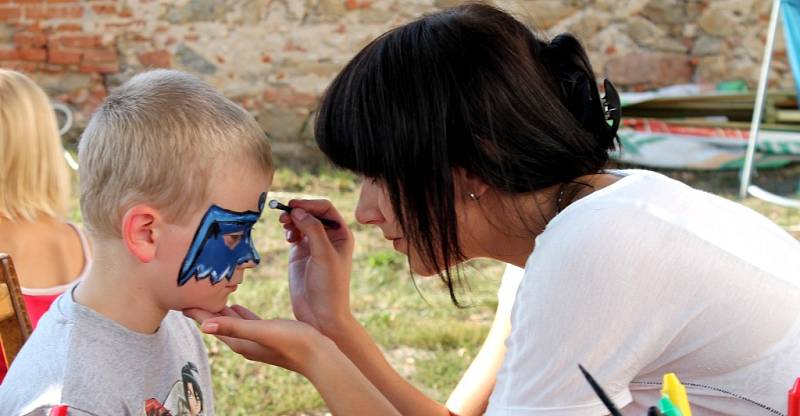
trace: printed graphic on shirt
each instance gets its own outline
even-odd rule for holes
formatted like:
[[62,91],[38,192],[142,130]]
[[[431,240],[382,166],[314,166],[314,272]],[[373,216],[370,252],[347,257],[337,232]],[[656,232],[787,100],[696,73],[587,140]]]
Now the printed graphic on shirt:
[[201,416],[205,414],[202,390],[199,381],[197,380],[198,372],[197,366],[190,362],[182,367],[181,374],[181,380],[174,383],[163,402],[159,402],[156,398],[151,398],[145,401],[143,416]]

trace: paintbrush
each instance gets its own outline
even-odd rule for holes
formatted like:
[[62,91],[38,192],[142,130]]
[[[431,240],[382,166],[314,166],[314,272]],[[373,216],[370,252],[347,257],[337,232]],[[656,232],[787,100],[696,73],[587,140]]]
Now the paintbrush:
[[608,410],[612,416],[622,416],[622,415],[615,405],[599,385],[583,366],[579,364],[579,368],[583,374],[594,391],[601,400]]
[[[269,208],[274,209],[278,209],[290,213],[293,208],[283,204],[276,200],[270,200],[268,204]],[[331,220],[314,216],[316,218],[326,227],[335,230],[340,228],[340,224],[338,222]]]

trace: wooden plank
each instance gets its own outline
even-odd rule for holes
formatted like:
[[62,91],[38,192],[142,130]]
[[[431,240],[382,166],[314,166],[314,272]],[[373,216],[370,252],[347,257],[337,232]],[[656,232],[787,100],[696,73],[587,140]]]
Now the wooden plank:
[[7,253],[0,253],[0,281],[7,289],[8,297],[15,312],[15,319],[8,319],[0,320],[0,338],[2,338],[3,348],[5,355],[4,359],[7,366],[12,362],[24,343],[30,336],[32,332],[32,326],[26,308],[12,259]]
[[4,283],[0,283],[0,321],[3,321],[7,319],[15,316],[15,314],[9,291],[7,285]]
[[23,336],[20,330],[18,322],[14,319],[0,321],[0,333],[2,336],[3,350],[5,354],[4,360],[7,368],[9,367],[24,343],[25,338]]
[[777,110],[777,114],[776,118],[778,122],[789,123],[800,123],[800,111],[796,110]]

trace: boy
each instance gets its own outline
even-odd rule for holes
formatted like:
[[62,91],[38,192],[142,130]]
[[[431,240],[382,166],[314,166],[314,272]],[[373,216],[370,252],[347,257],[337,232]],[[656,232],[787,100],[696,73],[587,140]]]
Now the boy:
[[260,216],[273,173],[270,145],[252,116],[195,77],[175,71],[160,70],[139,74],[110,95],[92,118],[80,141],[80,201],[85,223],[93,242],[94,265],[87,277],[55,302],[14,362],[0,390],[0,415],[43,415],[54,414],[85,415],[213,415],[213,397],[207,355],[197,328],[180,311],[190,306],[219,312],[243,278],[243,270],[260,262],[251,238],[251,228]]

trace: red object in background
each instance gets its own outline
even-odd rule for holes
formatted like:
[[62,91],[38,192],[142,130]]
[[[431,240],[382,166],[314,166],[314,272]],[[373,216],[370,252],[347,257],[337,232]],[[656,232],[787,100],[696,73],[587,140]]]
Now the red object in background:
[[800,377],[795,382],[793,388],[789,391],[788,400],[788,409],[787,416],[800,416]]
[[41,316],[46,312],[54,301],[61,293],[57,293],[52,295],[27,295],[23,294],[23,296],[28,314],[30,318],[32,326],[35,329]]
[[68,406],[66,405],[59,405],[52,408],[49,414],[49,416],[68,416]]
[[[35,329],[41,316],[47,311],[52,303],[61,294],[59,293],[51,295],[23,295],[27,311],[33,327]],[[8,370],[5,364],[4,353],[1,341],[0,344],[0,384],[1,384]]]

